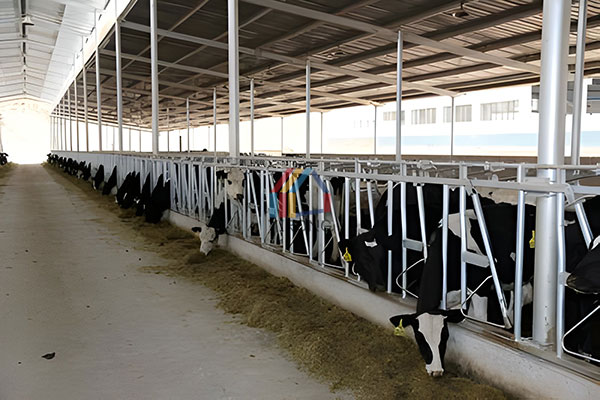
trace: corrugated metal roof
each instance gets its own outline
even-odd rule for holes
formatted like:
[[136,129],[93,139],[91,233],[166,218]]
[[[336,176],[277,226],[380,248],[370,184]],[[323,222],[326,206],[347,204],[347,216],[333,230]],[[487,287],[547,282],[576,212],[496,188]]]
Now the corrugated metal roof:
[[[490,0],[464,1],[464,17],[453,16],[463,2],[455,0],[287,0],[286,3],[341,16],[395,30],[400,29],[439,41],[539,66],[542,19],[542,0]],[[313,60],[355,71],[366,72],[389,80],[395,78],[396,60],[396,44],[383,37],[258,6],[239,0],[240,46],[263,50],[304,60],[309,56]],[[216,86],[219,94],[219,113],[223,119],[227,118],[227,79],[203,73],[192,72],[184,67],[196,67],[227,74],[227,51],[168,37],[160,37],[159,60],[179,64],[184,68],[160,67],[161,113],[170,108],[172,125],[181,124],[185,118],[185,99],[189,97],[192,103],[192,119],[195,124],[209,123],[212,117],[212,88]],[[536,74],[481,61],[470,57],[460,57],[438,49],[405,43],[403,59],[405,81],[425,84],[459,92],[491,87],[533,82],[538,79]],[[304,70],[302,66],[241,54],[240,61],[242,117],[247,117],[248,78],[256,80],[256,117],[301,112],[304,108]],[[158,0],[158,28],[203,38],[227,42],[227,2],[222,0]],[[314,90],[312,104],[314,108],[327,109],[357,104],[384,102],[394,98],[395,87],[383,79],[376,81],[312,67],[311,85]],[[125,120],[138,122],[139,115],[146,115],[141,124],[150,126],[149,49],[149,34],[123,26],[122,35]],[[103,116],[107,121],[116,118],[114,40],[111,35],[103,44],[106,50],[101,57],[102,85],[108,88],[102,95]],[[598,60],[600,53],[600,0],[593,0],[589,2],[587,60]],[[138,1],[125,17],[126,21],[149,25],[149,1]],[[417,90],[404,90],[405,98],[430,94]],[[572,30],[576,31],[577,7],[572,8]],[[91,60],[88,83],[94,82],[94,66]],[[596,73],[598,65],[590,63],[586,73]],[[127,59],[127,55],[141,57],[135,61]],[[574,51],[575,37],[572,33],[570,40]],[[90,102],[90,111],[95,112],[95,102]],[[95,89],[90,85],[89,96]]]

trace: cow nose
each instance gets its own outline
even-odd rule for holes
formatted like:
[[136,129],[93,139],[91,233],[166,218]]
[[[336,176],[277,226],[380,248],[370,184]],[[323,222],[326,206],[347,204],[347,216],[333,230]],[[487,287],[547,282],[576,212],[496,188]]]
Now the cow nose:
[[442,370],[437,370],[433,371],[431,371],[430,370],[429,375],[436,378],[442,376],[444,371]]
[[242,202],[244,198],[243,194],[237,194],[236,197],[237,200],[241,202]]

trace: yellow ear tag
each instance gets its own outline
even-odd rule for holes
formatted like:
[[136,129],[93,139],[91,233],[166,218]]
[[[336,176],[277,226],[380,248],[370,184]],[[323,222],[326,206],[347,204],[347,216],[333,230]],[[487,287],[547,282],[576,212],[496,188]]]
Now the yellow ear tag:
[[348,249],[346,246],[345,251],[345,253],[343,255],[343,259],[347,262],[351,262],[352,260],[350,253],[349,254]]
[[535,230],[532,231],[532,236],[529,242],[529,247],[532,249],[536,248],[535,247]]
[[406,335],[405,330],[402,324],[402,319],[401,319],[398,326],[394,328],[394,335],[397,336],[404,336]]

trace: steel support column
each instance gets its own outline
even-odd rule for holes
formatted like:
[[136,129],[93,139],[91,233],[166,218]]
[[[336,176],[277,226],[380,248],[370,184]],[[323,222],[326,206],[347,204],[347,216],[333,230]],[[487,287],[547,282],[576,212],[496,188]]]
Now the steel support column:
[[[122,76],[121,78],[122,70],[121,43],[120,21],[118,15],[116,15],[115,28],[115,50],[116,54],[115,58],[117,101],[117,111],[118,133],[118,151],[123,151],[123,109],[122,86]],[[117,1],[115,1],[115,11],[117,14]]]
[[576,60],[573,95],[573,114],[571,136],[571,164],[576,165],[580,164],[580,156],[582,105],[584,70],[585,45],[586,35],[587,11],[587,0],[579,0],[578,24],[576,48]]
[[217,94],[216,87],[214,87],[213,90],[213,138],[214,154],[215,160],[216,162],[217,152],[217,132],[216,134],[217,128]]
[[453,161],[454,153],[454,143],[455,113],[455,98],[453,95],[451,98],[451,119],[450,124],[451,122],[450,141],[450,161]]
[[78,103],[77,82],[77,74],[75,75],[74,84],[74,97],[75,107],[74,105],[75,112],[76,134],[76,151],[79,152],[80,150],[80,137],[79,126],[78,107]]
[[306,65],[306,158],[310,158],[310,113],[311,91],[311,76],[310,78],[311,71],[310,60],[307,60]]
[[374,123],[373,140],[374,138],[373,145],[373,154],[376,155],[377,153],[377,105],[374,105]]
[[[560,0],[544,0],[543,11],[541,73],[539,111],[538,164],[559,165],[564,164],[565,129],[567,78],[567,60],[569,43],[570,1]],[[548,195],[537,199],[535,254],[535,262],[533,308],[533,340],[543,345],[552,343],[555,339],[557,266],[557,233],[556,228],[558,221],[556,212],[557,202],[555,195]],[[548,169],[538,171],[538,176],[554,182],[557,178],[555,171]]]
[[239,49],[238,26],[238,0],[227,0],[228,20],[228,60],[229,82],[229,155],[235,157],[239,157]]
[[158,68],[158,49],[157,26],[157,0],[150,0],[150,20],[151,64],[151,81],[152,103],[152,155],[158,155],[159,145],[159,123],[158,119],[159,115],[159,101]]
[[186,122],[187,142],[187,150],[189,154],[190,152],[190,113],[189,98],[186,98]]
[[[69,86],[67,90],[67,95],[68,111],[69,131],[69,144],[68,148],[71,152],[73,148],[72,142],[73,144],[72,131],[72,119],[71,102],[71,98],[70,94],[71,90],[71,86]],[[67,148],[65,145],[65,150],[67,150]]]
[[97,15],[95,11],[94,16],[94,25],[96,45],[95,54],[95,58],[96,64],[95,68],[96,82],[96,89],[97,111],[97,119],[99,142],[99,151],[103,151],[102,140],[102,121],[101,98],[101,83],[100,66],[99,59],[100,55],[99,46],[100,46],[97,22]]
[[400,30],[398,33],[397,48],[397,63],[396,86],[396,148],[395,159],[397,162],[401,161],[401,109],[402,87],[402,54],[403,48],[402,33]]
[[82,35],[82,49],[81,53],[82,59],[82,65],[83,87],[84,114],[85,129],[86,143],[86,151],[88,152],[90,151],[89,142],[89,135],[88,112],[88,105],[87,100],[88,102],[87,83],[87,72],[84,55],[84,39]]
[[250,81],[250,139],[251,155],[253,158],[255,154],[254,145],[254,117],[255,119],[254,112],[254,79],[253,77]]

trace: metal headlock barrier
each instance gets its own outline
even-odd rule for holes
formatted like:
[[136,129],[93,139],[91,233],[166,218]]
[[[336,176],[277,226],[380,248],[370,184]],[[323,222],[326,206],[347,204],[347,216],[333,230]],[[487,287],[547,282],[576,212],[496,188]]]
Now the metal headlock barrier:
[[[565,333],[565,318],[566,256],[564,224],[565,205],[573,209],[587,246],[594,238],[583,207],[584,198],[600,195],[600,187],[579,184],[579,179],[600,175],[600,165],[558,166],[522,163],[401,161],[281,157],[216,157],[212,154],[151,157],[132,153],[96,153],[53,151],[57,155],[91,163],[93,167],[104,165],[106,179],[116,165],[119,186],[130,172],[140,172],[142,186],[149,174],[153,186],[161,174],[171,182],[171,210],[207,223],[220,201],[224,203],[226,228],[229,234],[240,234],[244,239],[272,250],[299,257],[315,268],[338,274],[357,284],[362,280],[352,269],[337,244],[342,238],[349,239],[367,231],[376,225],[376,200],[386,201],[387,235],[394,235],[394,188],[400,185],[401,239],[401,273],[394,278],[392,268],[392,251],[388,251],[386,291],[392,295],[394,279],[402,297],[417,295],[408,289],[407,273],[412,266],[408,265],[408,251],[420,253],[422,263],[428,256],[428,234],[425,226],[426,206],[423,196],[423,185],[440,185],[442,190],[442,212],[440,224],[442,235],[442,308],[448,308],[448,240],[450,191],[458,190],[459,200],[460,246],[460,307],[466,318],[487,325],[514,330],[511,335],[506,329],[501,337],[519,343],[528,342],[522,335],[522,294],[523,280],[526,200],[544,196],[556,196],[558,205],[556,212],[561,222],[557,227],[558,281],[556,291],[556,339],[555,360],[561,361],[566,353],[578,358],[598,362],[594,357],[567,349],[563,339],[599,310],[600,305]],[[514,195],[517,209],[514,275],[514,306],[511,314],[499,277],[480,197],[480,190],[506,191]],[[472,317],[466,311],[468,300],[491,279],[504,324],[497,324]],[[230,171],[238,167],[246,178],[243,187],[243,200],[228,199],[224,183],[216,177],[218,171]],[[469,250],[467,240],[467,198],[471,200],[484,248],[479,253]],[[407,188],[411,184],[416,192],[420,238],[407,237]],[[274,176],[297,177],[308,168],[308,210],[304,210],[297,179],[293,180],[286,193],[280,193]],[[467,265],[489,269],[490,276],[476,288],[467,288]],[[536,178],[537,169],[550,169],[556,171],[556,183]],[[344,180],[340,197],[324,196],[333,193],[332,179]],[[369,222],[364,224],[360,213],[365,201]],[[340,263],[329,263],[326,257],[329,248],[332,255]],[[356,229],[351,233],[351,218],[355,219]],[[328,209],[332,212],[313,212],[315,205],[318,210]],[[380,194],[386,190],[387,199]]]

